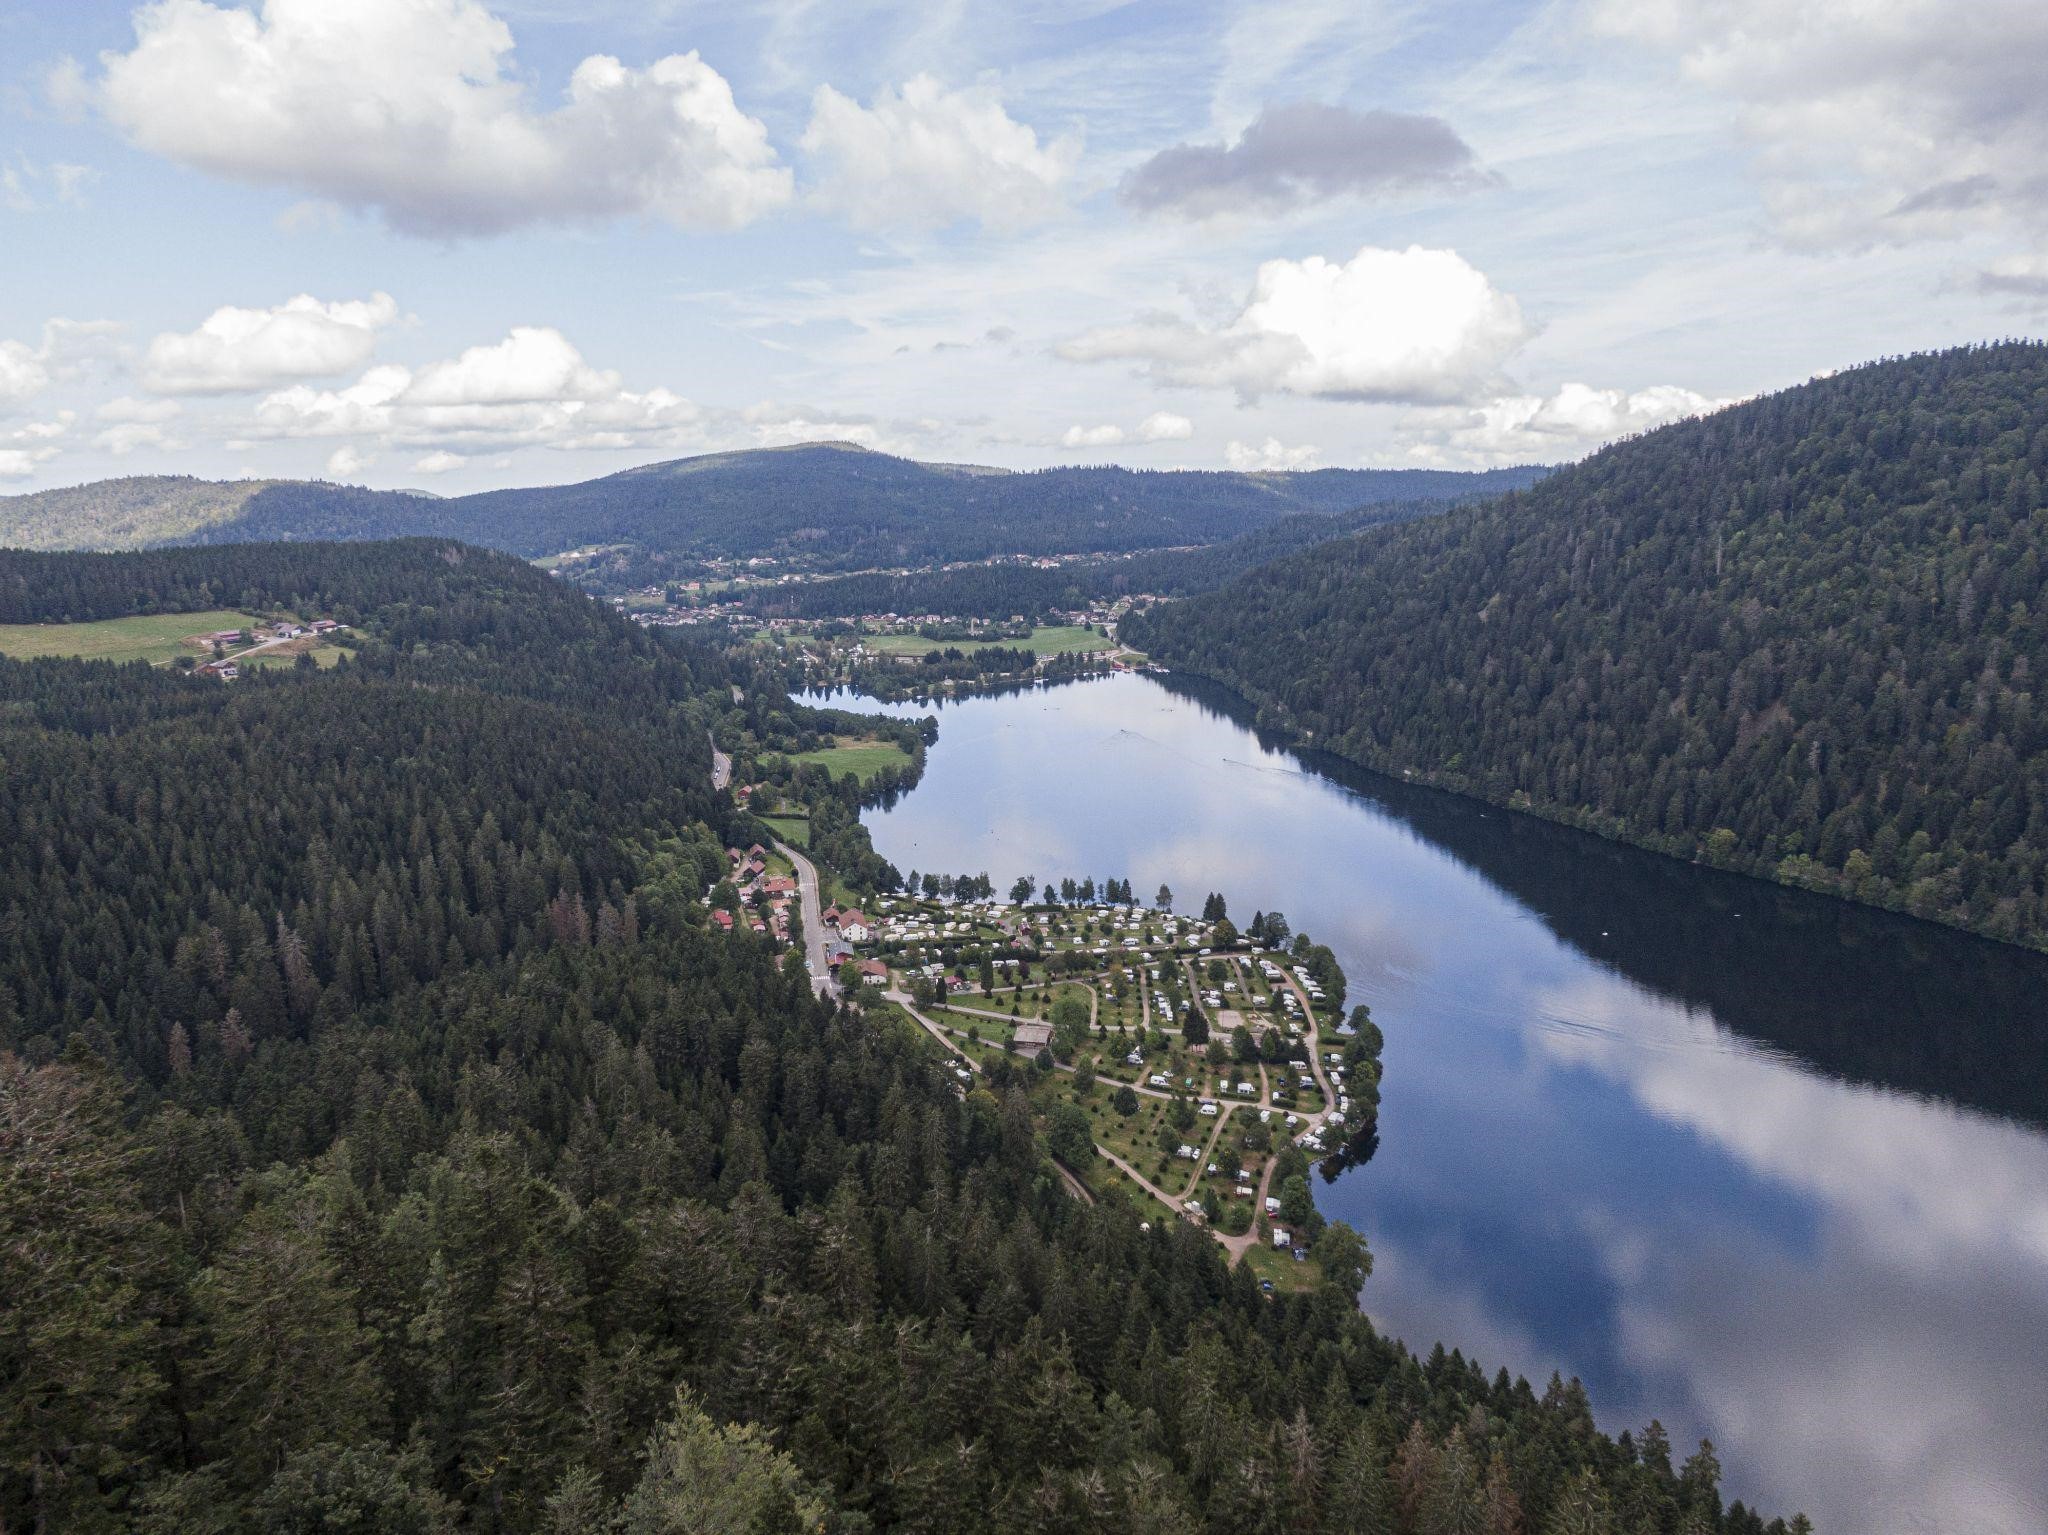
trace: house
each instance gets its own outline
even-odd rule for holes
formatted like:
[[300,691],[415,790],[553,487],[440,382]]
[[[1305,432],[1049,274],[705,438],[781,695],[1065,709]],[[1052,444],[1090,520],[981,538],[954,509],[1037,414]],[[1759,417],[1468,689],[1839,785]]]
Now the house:
[[715,925],[721,930],[728,933],[733,930],[734,920],[731,913],[721,909],[712,912],[712,919]]
[[345,626],[331,619],[314,620],[310,626],[311,632],[317,635],[322,635],[334,632]]
[[796,891],[796,882],[789,877],[777,876],[763,880],[760,887],[763,893],[771,897],[791,895]]
[[871,958],[860,961],[859,969],[863,980],[871,980],[885,985],[889,976],[889,970],[886,962],[878,958]]
[[873,926],[865,915],[855,909],[840,912],[837,922],[838,931],[847,942],[853,944],[865,944],[873,935]]
[[1053,1034],[1052,1026],[1048,1023],[1028,1022],[1019,1025],[1015,1030],[1013,1036],[1016,1053],[1028,1059],[1034,1058],[1050,1045]]

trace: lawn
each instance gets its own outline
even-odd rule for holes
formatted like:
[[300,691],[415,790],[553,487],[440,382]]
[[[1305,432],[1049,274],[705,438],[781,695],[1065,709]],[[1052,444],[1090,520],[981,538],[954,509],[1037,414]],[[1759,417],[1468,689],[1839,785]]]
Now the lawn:
[[990,645],[1006,648],[1027,650],[1038,656],[1114,649],[1112,641],[1087,626],[1070,626],[1037,627],[1027,639],[997,638],[941,641],[914,634],[864,636],[864,643],[877,654],[921,657],[934,649],[958,648],[966,651]]
[[189,613],[148,615],[79,623],[0,625],[0,653],[14,658],[73,657],[119,661],[146,660],[160,665],[182,655],[203,659],[208,652],[186,641],[197,635],[245,626],[255,621],[247,614],[229,609]]
[[783,841],[799,848],[809,848],[810,825],[808,817],[762,816],[761,820]]
[[790,761],[823,765],[834,777],[852,774],[864,784],[884,770],[908,766],[911,761],[909,754],[893,742],[876,741],[840,742],[831,747],[792,755]]

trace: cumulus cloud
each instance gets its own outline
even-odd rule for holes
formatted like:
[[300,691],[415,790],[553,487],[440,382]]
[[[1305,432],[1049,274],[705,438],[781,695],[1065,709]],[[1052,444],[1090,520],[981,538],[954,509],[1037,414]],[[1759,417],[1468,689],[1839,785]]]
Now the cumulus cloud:
[[331,478],[342,480],[354,478],[362,474],[374,460],[374,455],[367,454],[352,445],[345,444],[334,450],[327,460],[326,471]]
[[792,184],[760,122],[739,110],[727,81],[694,52],[672,55],[639,69],[604,54],[585,58],[573,71],[561,106],[536,111],[512,62],[513,38],[505,23],[475,0],[264,0],[258,12],[195,0],[159,0],[135,12],[135,47],[102,55],[98,77],[72,81],[133,144],[176,162],[231,179],[292,189],[353,209],[377,211],[397,230],[437,236],[488,234],[524,225],[648,215],[685,227],[736,228],[788,202]]
[[48,449],[36,450],[8,448],[0,450],[0,479],[20,479],[32,476],[40,463],[53,455],[54,451]]
[[460,455],[443,450],[439,450],[425,455],[413,462],[412,469],[417,473],[437,475],[463,467],[467,461]]
[[162,451],[176,451],[184,446],[161,422],[145,420],[118,420],[98,431],[92,438],[93,446],[115,457],[122,457],[140,448],[150,448]]
[[1305,470],[1315,467],[1319,458],[1319,449],[1313,445],[1286,445],[1273,436],[1268,436],[1260,443],[1254,445],[1232,439],[1226,446],[1225,459],[1229,469],[1241,472],[1264,472]]
[[1374,110],[1364,112],[1314,103],[1269,105],[1232,144],[1179,144],[1158,153],[1122,178],[1118,198],[1133,209],[1201,217],[1237,212],[1272,213],[1340,196],[1372,194],[1412,187],[1462,190],[1485,182],[1470,148],[1441,117]]
[[1188,440],[1193,434],[1193,423],[1186,417],[1172,412],[1158,411],[1150,414],[1130,433],[1114,422],[1090,426],[1078,424],[1068,427],[1059,440],[1061,446],[1070,449],[1080,449],[1115,446],[1131,442],[1142,444]]
[[1053,215],[1061,205],[1060,188],[1079,155],[1079,142],[1067,137],[1042,143],[1032,128],[1011,118],[992,89],[980,85],[950,92],[930,75],[918,75],[896,90],[883,90],[867,108],[828,86],[818,88],[801,146],[818,165],[815,200],[863,226],[939,226],[970,219],[999,228],[1017,228]]
[[121,327],[114,322],[99,321],[83,322],[59,318],[46,321],[38,346],[0,337],[0,413],[18,406],[59,380],[73,377],[88,365],[111,355],[114,337]]
[[1270,392],[1362,401],[1455,402],[1497,391],[1504,361],[1530,334],[1517,304],[1454,251],[1419,248],[1392,250],[1367,246],[1341,265],[1319,257],[1265,262],[1259,269],[1249,301],[1230,324],[1213,328],[1171,315],[1155,315],[1086,333],[1060,346],[1059,355],[1075,361],[1131,360],[1161,382],[1233,389],[1248,399]]
[[161,394],[217,394],[266,389],[291,380],[342,374],[361,366],[373,352],[378,332],[398,319],[398,307],[390,295],[380,292],[363,301],[322,302],[304,293],[268,310],[223,305],[190,333],[162,333],[151,341],[139,371],[143,384]]
[[1146,442],[1178,441],[1190,439],[1194,433],[1193,423],[1185,416],[1173,412],[1159,411],[1149,415],[1139,424],[1138,435],[1140,440]]
[[1594,28],[1674,54],[1684,74],[1738,102],[1741,129],[1758,148],[1768,208],[1786,240],[1808,248],[1889,243],[2015,224],[2039,238],[2048,227],[2048,173],[2043,170],[2040,147],[2048,141],[2048,94],[2041,86],[2041,60],[2048,55],[2048,9],[2033,0],[1975,0],[1961,8],[1945,0],[1874,0],[1847,6],[1820,0],[1590,0],[1587,13]]
[[1455,467],[1483,467],[1532,462],[1558,462],[1574,459],[1620,437],[1649,430],[1724,407],[1734,401],[1714,398],[1677,386],[1656,386],[1632,392],[1568,382],[1551,396],[1508,395],[1465,410],[1431,412],[1406,424],[1413,437],[1410,453],[1415,460]]
[[76,418],[74,411],[57,411],[51,420],[26,423],[0,434],[0,479],[22,479],[32,476],[39,466],[58,456],[60,450],[56,443],[68,433]]
[[15,340],[0,340],[0,407],[15,406],[41,392],[49,384],[49,371],[39,350]]
[[435,449],[428,458],[461,450],[476,452],[535,445],[572,449],[675,445],[693,440],[704,413],[693,403],[665,389],[626,390],[618,373],[593,367],[561,332],[550,327],[516,327],[500,342],[477,346],[414,370],[398,363],[371,367],[350,385],[322,390],[302,383],[269,393],[256,405],[250,436],[260,438],[346,438]]

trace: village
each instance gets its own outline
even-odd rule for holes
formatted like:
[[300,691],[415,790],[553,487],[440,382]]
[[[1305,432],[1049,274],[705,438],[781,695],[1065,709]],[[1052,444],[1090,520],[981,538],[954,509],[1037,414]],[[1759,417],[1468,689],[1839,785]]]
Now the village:
[[[1151,907],[1137,905],[1127,884],[1044,886],[1022,879],[998,900],[984,877],[911,878],[916,892],[823,903],[812,963],[822,957],[831,987],[880,1022],[895,1015],[943,1047],[962,1091],[1017,1082],[1026,1087],[1073,1193],[1092,1200],[1116,1188],[1155,1220],[1182,1220],[1207,1230],[1269,1290],[1314,1285],[1320,1219],[1307,1192],[1311,1167],[1372,1127],[1378,1103],[1378,1032],[1362,1009],[1343,1014],[1343,979],[1327,949],[1288,932],[1284,916],[1259,914],[1240,932],[1220,896],[1210,896],[1202,919],[1175,913],[1165,889]],[[729,876],[708,898],[716,927],[745,929],[787,945],[810,937],[802,932],[800,853],[758,843],[728,850]]]

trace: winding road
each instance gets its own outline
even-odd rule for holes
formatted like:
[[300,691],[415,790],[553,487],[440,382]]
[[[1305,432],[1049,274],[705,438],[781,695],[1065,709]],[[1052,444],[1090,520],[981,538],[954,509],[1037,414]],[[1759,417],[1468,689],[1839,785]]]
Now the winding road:
[[778,839],[773,844],[777,851],[788,858],[796,872],[807,963],[815,993],[822,998],[837,999],[841,990],[826,961],[824,929],[816,868],[804,854]]

